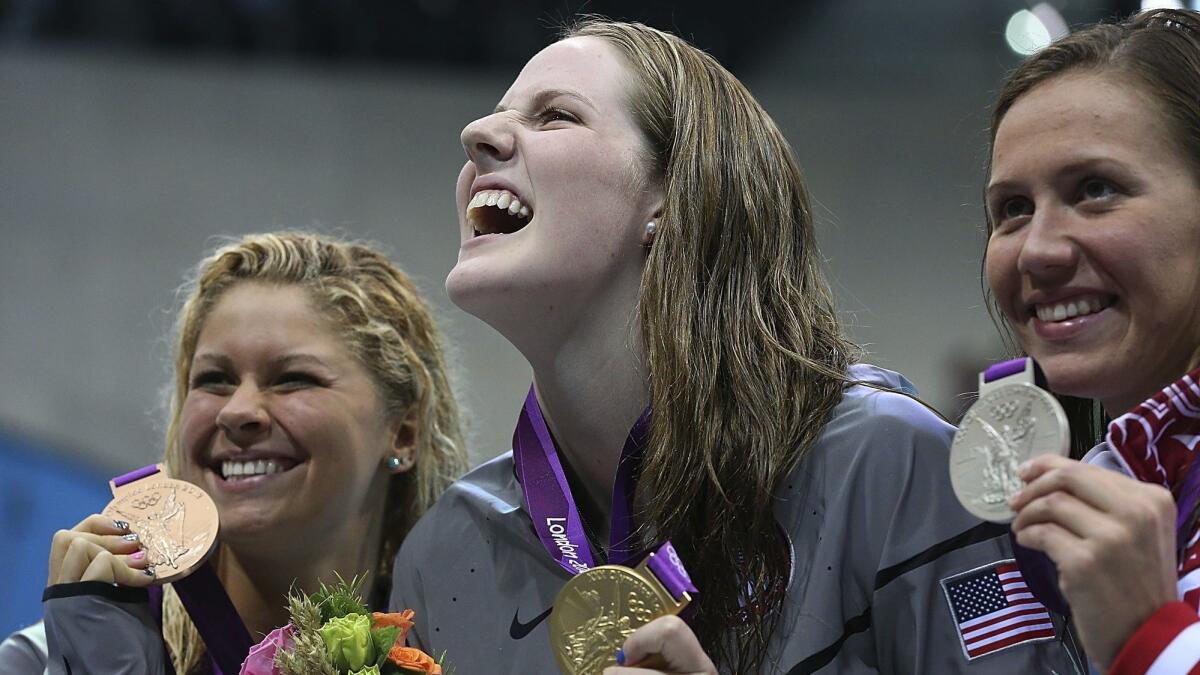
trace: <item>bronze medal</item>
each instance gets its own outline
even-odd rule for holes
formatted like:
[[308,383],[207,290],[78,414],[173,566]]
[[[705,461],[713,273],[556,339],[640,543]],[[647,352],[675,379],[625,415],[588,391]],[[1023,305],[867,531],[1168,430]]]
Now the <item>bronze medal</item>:
[[595,675],[607,667],[616,665],[615,656],[629,635],[642,626],[660,617],[681,612],[691,600],[687,593],[677,602],[650,570],[647,559],[635,568],[612,565],[599,566],[572,577],[558,593],[549,620],[550,642],[561,672],[567,675]]
[[155,583],[169,583],[185,577],[205,561],[215,548],[219,526],[218,512],[210,496],[196,485],[167,477],[160,463],[158,472],[122,485],[110,480],[114,498],[101,513],[111,518],[128,522],[130,531],[136,533],[156,576]]

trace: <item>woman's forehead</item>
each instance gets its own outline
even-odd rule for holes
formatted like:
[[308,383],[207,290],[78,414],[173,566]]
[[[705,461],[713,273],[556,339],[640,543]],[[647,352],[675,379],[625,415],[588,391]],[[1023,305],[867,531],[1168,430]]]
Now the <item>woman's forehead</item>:
[[549,45],[529,60],[502,99],[499,107],[512,108],[550,92],[558,91],[571,93],[589,100],[598,107],[604,104],[620,101],[624,90],[625,67],[616,50],[600,38],[581,36],[566,39]]

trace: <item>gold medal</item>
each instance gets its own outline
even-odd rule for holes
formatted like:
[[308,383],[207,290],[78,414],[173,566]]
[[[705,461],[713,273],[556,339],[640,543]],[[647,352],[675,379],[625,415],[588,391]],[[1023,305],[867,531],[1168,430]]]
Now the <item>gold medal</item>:
[[148,562],[155,570],[155,583],[169,583],[185,577],[205,561],[215,548],[219,526],[218,514],[214,503],[207,493],[197,486],[184,481],[168,478],[159,464],[156,471],[126,483],[118,483],[119,479],[109,482],[115,498],[103,509],[103,515],[128,522],[130,531],[138,535],[139,541],[145,550]]
[[616,665],[615,656],[629,635],[642,626],[662,616],[679,614],[692,599],[685,591],[677,602],[648,567],[653,554],[635,568],[612,565],[599,566],[576,575],[567,582],[557,595],[549,621],[550,640],[560,671],[566,675],[595,675],[607,667]]

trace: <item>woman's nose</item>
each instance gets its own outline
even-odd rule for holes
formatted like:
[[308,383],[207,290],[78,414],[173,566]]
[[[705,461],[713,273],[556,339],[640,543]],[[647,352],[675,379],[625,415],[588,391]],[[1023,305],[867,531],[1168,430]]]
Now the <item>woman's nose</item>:
[[265,437],[269,432],[271,424],[270,417],[263,404],[262,393],[253,383],[243,382],[237,388],[219,412],[216,419],[217,425],[234,444],[241,446],[248,446]]
[[501,163],[511,158],[515,150],[515,135],[511,122],[505,118],[504,113],[495,113],[469,123],[461,132],[460,139],[468,157],[479,167],[481,173],[485,173],[491,165]]

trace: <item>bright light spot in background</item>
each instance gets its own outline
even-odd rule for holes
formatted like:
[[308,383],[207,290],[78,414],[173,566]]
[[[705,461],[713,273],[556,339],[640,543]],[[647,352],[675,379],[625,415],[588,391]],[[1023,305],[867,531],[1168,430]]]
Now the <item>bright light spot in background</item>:
[[1064,18],[1056,8],[1045,2],[1040,2],[1030,10],[1020,10],[1011,17],[1006,27],[1005,36],[1009,47],[1016,53],[1027,56],[1033,54],[1049,45],[1053,41],[1066,36],[1069,30]]
[[1005,37],[1009,47],[1015,52],[1022,55],[1031,55],[1051,44],[1051,35],[1045,24],[1030,10],[1020,10],[1009,19],[1005,31]]
[[1184,3],[1178,0],[1142,0],[1141,5],[1141,10],[1164,9],[1185,9]]

